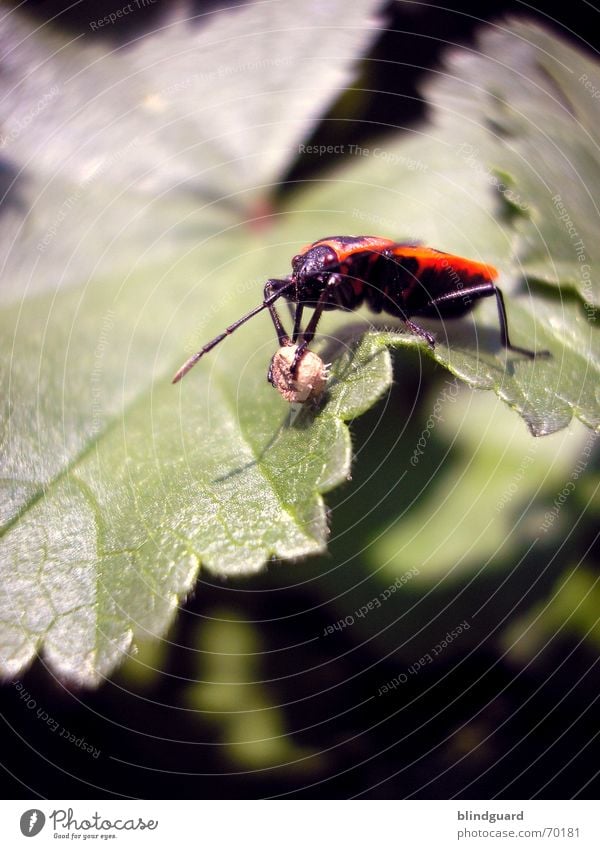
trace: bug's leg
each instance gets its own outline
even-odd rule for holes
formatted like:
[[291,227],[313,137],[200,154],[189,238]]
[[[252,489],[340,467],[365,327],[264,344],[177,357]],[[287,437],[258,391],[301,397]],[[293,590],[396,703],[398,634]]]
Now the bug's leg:
[[266,282],[264,289],[264,303],[268,309],[275,328],[280,347],[289,342],[289,338],[273,303],[283,292],[293,284],[288,280],[277,280],[271,279]]
[[[465,313],[473,306],[472,300],[492,296],[499,292],[496,286],[490,282],[486,282],[466,287],[467,286],[442,294],[430,299],[427,304],[426,309],[420,312],[428,317],[446,317],[439,308],[447,304],[454,304],[462,300]],[[504,320],[507,318],[504,314]]]
[[292,342],[296,343],[300,334],[301,323],[303,314],[304,304],[298,303],[296,307],[294,318],[294,325],[293,329]]
[[321,292],[312,316],[306,328],[302,333],[298,333],[297,339],[301,339],[300,343],[295,353],[290,369],[291,374],[294,375],[297,369],[298,363],[314,336],[324,308],[331,290],[341,283],[342,277],[337,274],[331,274],[326,285]]
[[416,335],[420,337],[425,339],[431,348],[435,348],[436,342],[434,336],[419,325],[413,322],[408,318],[403,318],[403,320],[409,330]]
[[[277,311],[271,302],[268,306],[269,312],[274,325],[280,347],[282,347],[290,341]],[[264,288],[264,299],[265,303],[274,298],[276,293],[280,294],[291,285],[290,281],[274,280],[268,280]],[[272,367],[272,359],[267,372],[267,381],[274,386]]]
[[[445,317],[442,312],[444,305],[455,304],[462,299],[465,310],[470,309],[473,298],[479,298],[493,295],[496,290],[494,284],[488,282],[445,293],[429,300],[425,308],[418,313],[426,317],[439,319]],[[435,347],[435,338],[423,328],[406,317],[402,316],[407,327],[416,335],[426,339],[431,348]]]
[[551,356],[549,351],[545,350],[537,352],[517,346],[511,343],[508,333],[508,325],[504,300],[502,292],[498,287],[494,286],[499,318],[501,340],[503,347],[522,354],[530,358],[541,357],[547,357]]
[[296,308],[295,310],[296,305],[291,301],[286,299],[285,303],[289,313],[292,324],[294,324],[296,315]]
[[457,291],[438,296],[429,302],[428,309],[435,309],[449,303],[463,299],[467,304],[470,299],[495,296],[496,300],[499,320],[501,343],[503,347],[521,354],[530,358],[550,356],[550,352],[545,350],[536,352],[512,344],[508,332],[508,324],[505,305],[502,291],[491,282],[487,282],[469,287],[465,287]]
[[323,311],[332,290],[342,282],[342,277],[338,274],[330,274],[327,283],[321,292],[312,316],[305,330],[299,335],[308,346],[314,337],[314,336]]

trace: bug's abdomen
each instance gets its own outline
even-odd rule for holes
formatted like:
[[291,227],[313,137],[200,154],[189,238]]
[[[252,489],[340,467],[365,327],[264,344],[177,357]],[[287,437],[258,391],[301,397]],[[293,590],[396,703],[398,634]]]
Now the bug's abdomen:
[[[493,267],[427,248],[403,249],[402,251],[381,253],[371,275],[372,284],[365,294],[370,307],[376,312],[384,311],[400,317],[415,315],[437,318],[460,317],[472,309],[475,299],[494,293],[493,281],[497,273]],[[448,293],[454,293],[449,299]],[[466,294],[461,297],[462,290]]]

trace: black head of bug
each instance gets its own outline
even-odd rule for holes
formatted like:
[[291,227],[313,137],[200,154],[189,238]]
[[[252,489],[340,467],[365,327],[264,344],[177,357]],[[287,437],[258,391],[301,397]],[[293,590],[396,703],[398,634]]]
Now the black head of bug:
[[292,262],[293,271],[300,284],[308,279],[315,277],[332,268],[337,262],[337,257],[333,249],[326,245],[320,245],[316,247],[311,248],[303,254],[295,257]]
[[286,293],[285,297],[290,300],[302,301],[308,304],[317,301],[331,274],[338,267],[338,259],[333,249],[326,245],[319,245],[293,258],[292,263],[293,272],[292,276],[295,286]]

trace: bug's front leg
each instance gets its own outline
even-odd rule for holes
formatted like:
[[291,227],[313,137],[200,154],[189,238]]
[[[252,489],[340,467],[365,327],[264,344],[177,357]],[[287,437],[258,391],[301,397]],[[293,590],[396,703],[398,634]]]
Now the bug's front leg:
[[280,347],[282,347],[290,341],[282,322],[272,300],[274,300],[273,296],[277,294],[278,290],[289,288],[290,284],[290,280],[271,279],[266,282],[264,289],[264,303],[268,303],[268,310],[274,325]]
[[293,329],[292,342],[295,343],[299,340],[298,339],[301,334],[301,324],[303,313],[304,305],[301,301],[296,304],[296,308],[294,318],[294,325]]
[[291,374],[295,375],[300,360],[314,336],[323,311],[332,290],[342,282],[342,276],[338,274],[330,274],[328,278],[327,282],[321,292],[313,314],[304,332],[297,334],[300,341],[290,368]]

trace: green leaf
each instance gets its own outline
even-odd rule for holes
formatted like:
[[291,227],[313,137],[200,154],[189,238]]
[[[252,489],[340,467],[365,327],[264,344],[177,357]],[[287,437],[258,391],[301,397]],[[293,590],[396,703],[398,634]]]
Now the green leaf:
[[[13,11],[0,19],[0,39],[6,46],[1,62],[5,94],[0,102],[0,149],[13,168],[9,215],[0,239],[0,257],[6,280],[0,292],[2,299],[45,290],[122,270],[125,275],[137,259],[147,263],[173,255],[175,237],[182,251],[220,230],[268,213],[267,199],[298,154],[298,144],[310,135],[319,117],[354,76],[356,61],[375,39],[379,0],[362,0],[349,5],[341,0],[325,0],[311,7],[310,16],[295,0],[276,0],[187,18],[179,8],[155,33],[116,49],[108,43],[91,47],[80,38],[65,43],[48,27],[33,29]],[[24,227],[23,209],[30,210]],[[334,49],[329,35],[335,31]]]
[[[323,770],[322,754],[305,746],[298,745],[285,729],[285,712],[271,693],[272,688],[266,680],[261,658],[265,652],[259,630],[255,625],[240,621],[238,612],[230,609],[218,609],[212,612],[211,621],[201,629],[198,655],[202,660],[197,676],[197,682],[188,686],[185,698],[196,718],[208,724],[212,734],[216,734],[225,746],[224,755],[237,769],[252,770],[282,767],[293,772],[313,776]],[[215,646],[216,652],[206,651],[206,645]]]
[[478,51],[458,51],[451,55],[443,78],[431,80],[424,93],[436,108],[434,119],[440,127],[456,128],[458,117],[463,125],[463,142],[458,152],[473,169],[491,174],[498,169],[510,182],[500,178],[499,190],[525,212],[514,221],[519,235],[517,257],[522,272],[561,287],[574,287],[587,306],[588,317],[596,319],[595,308],[600,305],[600,283],[596,270],[600,261],[600,247],[597,237],[600,215],[594,188],[600,181],[600,71],[598,63],[537,25],[515,21],[483,30]]
[[[484,29],[480,51],[456,50],[447,61],[448,72],[432,77],[424,92],[434,106],[431,123],[410,140],[392,140],[349,148],[345,165],[321,181],[301,200],[314,210],[314,239],[322,232],[377,232],[399,239],[418,239],[443,249],[498,265],[502,291],[508,295],[508,314],[512,340],[536,350],[549,349],[553,358],[532,363],[503,355],[498,342],[496,306],[490,301],[476,306],[476,334],[467,335],[468,322],[431,325],[438,340],[434,357],[473,387],[491,389],[522,415],[534,435],[549,434],[567,425],[574,414],[592,428],[600,427],[600,350],[596,306],[600,301],[600,286],[593,270],[600,264],[597,234],[600,218],[591,187],[600,182],[600,147],[589,125],[600,126],[600,102],[584,84],[600,78],[597,64],[536,26],[518,22],[509,26]],[[533,279],[556,284],[551,288],[531,286]]]
[[[25,164],[29,173],[54,181],[59,177],[84,183],[100,170],[103,181],[157,193],[182,185],[205,198],[230,199],[242,209],[249,205],[248,191],[264,197],[264,184],[279,180],[326,108],[353,79],[357,60],[373,41],[378,21],[374,15],[381,5],[373,0],[362,0],[349,6],[340,0],[324,0],[312,6],[310,12],[291,0],[278,0],[274,3],[251,3],[190,18],[178,9],[155,32],[117,49],[108,42],[91,47],[81,38],[66,43],[48,27],[34,29],[14,12],[4,15],[0,24],[4,50],[3,72],[6,94],[0,105],[3,149],[14,163]],[[335,30],[334,50],[329,35]]]
[[[489,171],[473,167],[458,153],[463,137],[460,126],[441,129],[433,138],[392,142],[363,148],[363,154],[290,199],[286,235],[301,227],[303,210],[311,211],[310,228],[303,232],[306,243],[324,232],[376,232],[402,240],[414,239],[418,233],[426,243],[499,266],[499,284],[506,297],[511,337],[515,343],[537,350],[550,350],[552,358],[531,361],[505,352],[500,343],[496,305],[492,298],[478,304],[472,315],[459,321],[425,323],[438,339],[434,352],[425,346],[424,351],[476,389],[492,389],[524,418],[534,436],[549,434],[566,426],[574,414],[592,428],[600,427],[600,339],[595,323],[591,323],[584,305],[568,289],[559,301],[552,293],[528,287],[518,274],[514,255],[516,236],[512,223],[499,214],[497,193],[490,189]],[[423,344],[405,333],[387,335],[387,344]],[[373,330],[382,327],[381,317],[366,316]],[[381,163],[394,162],[394,180]],[[323,326],[332,326],[340,320],[331,316]]]
[[[370,550],[372,564],[386,564],[380,569],[382,580],[392,581],[415,565],[420,572],[413,584],[434,584],[455,575],[462,578],[471,571],[489,567],[495,562],[517,562],[532,545],[539,545],[545,536],[539,502],[543,497],[560,491],[589,440],[595,436],[575,421],[569,429],[542,440],[532,440],[519,421],[497,400],[492,404],[490,396],[477,393],[466,399],[442,393],[438,416],[434,402],[424,441],[441,439],[456,446],[456,462],[438,471],[426,481],[427,497],[421,499],[417,508],[400,518]],[[422,459],[416,444],[411,464],[416,468]]]
[[520,665],[527,664],[558,638],[567,636],[588,642],[591,648],[597,652],[600,648],[600,623],[598,619],[598,604],[600,600],[600,591],[596,571],[584,563],[567,569],[554,586],[550,595],[525,615],[512,622],[502,636],[502,647],[508,654],[510,659]]
[[[552,361],[506,361],[500,349],[493,303],[479,306],[470,323],[437,328],[436,358],[477,388],[492,388],[520,412],[536,434],[561,428],[574,412],[590,424],[598,424],[597,343],[579,302],[526,290],[517,275],[520,223],[502,207],[488,177],[458,155],[462,131],[424,129],[417,139],[374,147],[308,190],[299,191],[261,233],[242,225],[262,215],[251,210],[267,200],[323,108],[337,92],[374,30],[373,3],[323,3],[308,24],[303,8],[285,0],[272,18],[272,4],[254,4],[211,18],[211,25],[197,30],[176,19],[162,43],[158,35],[116,54],[45,42],[18,29],[10,36],[15,44],[23,34],[30,110],[39,99],[38,80],[66,87],[25,127],[26,111],[6,152],[16,173],[27,162],[9,204],[5,268],[7,297],[0,313],[3,412],[0,660],[4,675],[16,675],[41,647],[56,673],[87,686],[109,674],[135,640],[162,633],[195,580],[199,564],[224,577],[257,572],[269,557],[294,558],[325,550],[328,528],[322,495],[350,475],[351,445],[346,422],[369,408],[391,385],[390,346],[423,346],[410,334],[383,332],[380,325],[338,332],[346,317],[328,315],[322,330],[331,335],[332,379],[321,404],[293,413],[264,380],[274,341],[268,316],[259,316],[212,354],[175,390],[169,378],[184,357],[260,300],[264,279],[289,270],[289,259],[298,246],[326,233],[369,231],[401,237],[420,236],[438,247],[501,264],[514,341],[551,349]],[[236,70],[217,85],[208,74],[218,56]],[[265,56],[282,59],[274,76],[250,65]],[[336,29],[336,57],[324,33]],[[220,97],[240,108],[223,111]],[[15,59],[17,92],[24,96]],[[196,74],[188,88],[176,86]]]
[[[200,561],[222,574],[256,571],[269,556],[293,557],[324,549],[327,530],[321,493],[349,474],[349,435],[342,423],[384,391],[390,379],[389,354],[365,342],[365,401],[361,401],[361,379],[333,391],[336,407],[302,428],[281,427],[289,410],[265,381],[264,335],[268,320],[258,318],[245,339],[258,350],[250,365],[243,346],[212,359],[220,379],[205,371],[176,391],[169,381],[186,339],[220,330],[225,316],[254,304],[274,261],[258,238],[228,231],[257,196],[262,199],[296,155],[298,142],[310,132],[319,113],[349,80],[353,63],[374,36],[376,2],[320,4],[309,22],[298,5],[285,0],[274,5],[256,4],[213,16],[203,28],[177,18],[164,32],[121,51],[68,45],[31,31],[14,15],[5,16],[7,89],[4,149],[15,171],[26,164],[9,197],[4,245],[5,307],[0,315],[3,399],[1,664],[4,675],[15,675],[43,644],[46,658],[60,675],[82,684],[96,683],[114,667],[136,638],[164,632],[181,597],[192,588]],[[345,22],[335,57],[322,33],[339,24],[342,10]]]
[[[323,550],[328,532],[321,494],[350,474],[350,439],[343,421],[365,410],[390,384],[389,352],[370,339],[337,360],[332,371],[330,403],[318,411],[304,410],[295,425],[286,426],[288,407],[266,382],[267,351],[273,346],[266,322],[256,321],[242,340],[215,354],[210,365],[175,389],[168,378],[158,378],[149,389],[152,372],[166,370],[155,338],[161,310],[187,286],[168,279],[149,296],[147,276],[141,274],[124,288],[110,281],[82,292],[67,290],[52,300],[43,295],[31,301],[25,314],[9,315],[18,335],[4,334],[3,362],[9,362],[12,342],[23,352],[12,364],[10,385],[3,386],[13,408],[5,432],[2,632],[3,666],[9,675],[17,672],[43,641],[46,657],[60,674],[86,684],[97,681],[113,667],[135,636],[162,632],[172,617],[179,597],[192,587],[201,558],[205,567],[223,575],[256,572],[270,556],[295,557]],[[187,322],[173,322],[169,347],[172,351]],[[194,316],[188,310],[187,327],[192,329]],[[211,278],[218,291],[219,273]]]
[[[578,550],[585,552],[595,532],[593,504],[597,494],[597,478],[594,474],[594,451],[597,435],[575,421],[566,429],[543,439],[533,439],[519,420],[490,392],[473,392],[430,366],[420,372],[416,355],[407,359],[421,379],[410,375],[404,386],[404,356],[398,358],[397,382],[386,402],[386,417],[377,408],[353,426],[356,458],[352,485],[332,493],[333,531],[328,557],[309,564],[303,578],[318,583],[327,616],[320,638],[328,642],[340,638],[347,645],[369,644],[376,658],[392,657],[399,673],[427,654],[465,619],[469,626],[442,654],[458,651],[461,655],[502,631],[510,621],[545,599],[563,569],[565,549],[576,559]],[[429,391],[423,399],[418,388],[424,373]],[[282,575],[290,580],[295,566],[287,566]],[[394,429],[388,425],[390,417],[398,423]]]

